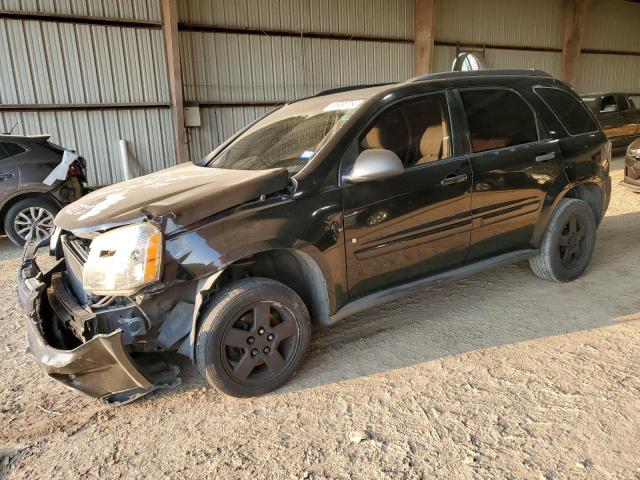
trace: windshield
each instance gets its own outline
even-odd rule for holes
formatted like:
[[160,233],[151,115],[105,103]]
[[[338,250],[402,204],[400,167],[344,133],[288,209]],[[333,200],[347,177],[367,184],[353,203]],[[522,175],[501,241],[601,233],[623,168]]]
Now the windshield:
[[317,153],[345,123],[364,101],[385,88],[376,87],[310,98],[286,105],[260,120],[219,153],[214,152],[203,160],[203,164],[213,168],[249,170],[259,170],[283,167],[288,169],[292,175],[302,170]]

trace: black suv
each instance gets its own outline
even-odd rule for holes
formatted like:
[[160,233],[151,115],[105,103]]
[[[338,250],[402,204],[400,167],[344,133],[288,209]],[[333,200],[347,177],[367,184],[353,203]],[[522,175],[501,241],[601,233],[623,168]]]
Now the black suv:
[[82,157],[72,156],[73,160],[68,164],[61,164],[65,153],[63,148],[48,141],[49,135],[24,136],[4,134],[0,134],[0,227],[12,242],[22,247],[28,239],[40,240],[49,236],[53,229],[55,216],[61,207],[80,198],[86,192],[86,162]]
[[185,164],[96,191],[63,209],[56,218],[49,249],[58,260],[48,272],[41,272],[33,259],[38,244],[28,246],[19,276],[19,293],[26,312],[30,350],[51,378],[108,402],[127,402],[157,387],[176,384],[175,369],[153,360],[152,352],[176,351],[192,359],[209,383],[234,396],[248,396],[266,393],[284,384],[300,366],[310,341],[312,323],[327,326],[356,312],[445,281],[454,280],[493,267],[528,259],[535,274],[548,280],[569,281],[581,275],[590,261],[596,238],[596,228],[608,207],[610,146],[590,111],[570,88],[541,71],[494,71],[433,74],[399,84],[337,89],[285,105],[244,129],[197,164]]

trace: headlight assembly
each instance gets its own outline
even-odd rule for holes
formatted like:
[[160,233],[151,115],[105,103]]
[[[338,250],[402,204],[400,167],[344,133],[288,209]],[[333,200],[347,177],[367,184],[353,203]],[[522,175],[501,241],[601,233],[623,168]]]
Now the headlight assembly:
[[107,232],[98,236],[92,241],[87,261],[83,268],[83,286],[86,290],[98,295],[130,295],[143,287],[159,280],[161,271],[162,249],[162,234],[154,225],[147,223],[142,223],[123,227]]

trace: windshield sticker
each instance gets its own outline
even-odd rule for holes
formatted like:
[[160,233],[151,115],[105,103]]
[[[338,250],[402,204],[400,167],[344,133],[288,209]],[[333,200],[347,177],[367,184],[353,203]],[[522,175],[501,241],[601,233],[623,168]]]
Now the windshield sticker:
[[351,110],[357,108],[364,100],[350,100],[348,101],[335,102],[328,104],[323,110],[324,112],[344,110]]
[[315,151],[313,150],[305,150],[300,156],[299,158],[305,160],[311,159],[315,154]]

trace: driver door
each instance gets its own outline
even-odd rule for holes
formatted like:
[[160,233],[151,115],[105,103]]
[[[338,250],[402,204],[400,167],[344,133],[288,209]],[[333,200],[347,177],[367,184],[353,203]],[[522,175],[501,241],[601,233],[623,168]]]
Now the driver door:
[[472,223],[470,215],[470,194],[472,175],[468,158],[457,156],[453,148],[450,116],[446,92],[440,92],[411,98],[391,105],[381,112],[358,137],[358,154],[366,149],[387,149],[397,154],[404,164],[404,173],[388,178],[364,183],[346,183],[342,190],[345,232],[347,271],[350,298],[355,298],[457,266],[465,261],[469,248]]

